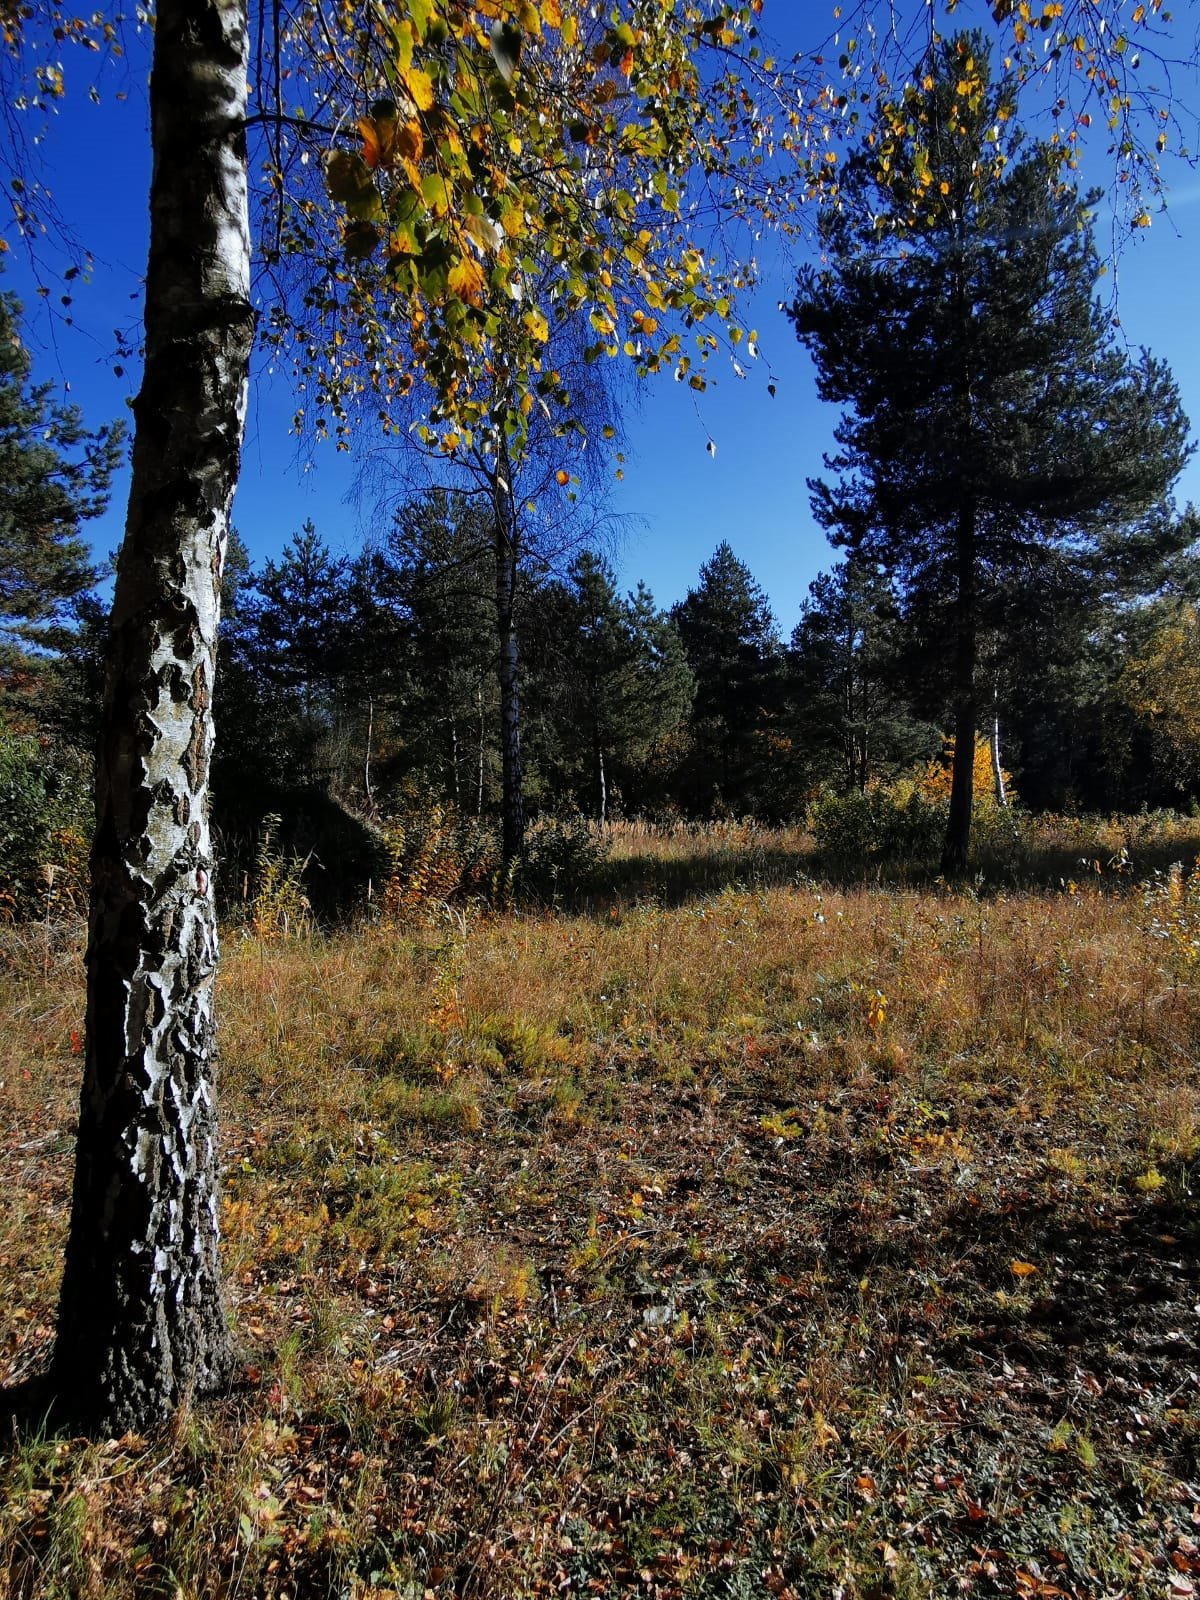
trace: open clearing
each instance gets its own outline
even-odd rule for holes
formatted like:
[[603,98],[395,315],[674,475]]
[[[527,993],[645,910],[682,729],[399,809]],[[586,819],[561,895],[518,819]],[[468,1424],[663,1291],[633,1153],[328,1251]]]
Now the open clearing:
[[[0,1469],[0,1597],[18,1596],[723,1596],[1189,1596],[1200,1586],[1200,1297],[1195,1165],[1200,1144],[1200,885],[1178,872],[1142,886],[1118,881],[986,897],[935,890],[731,889],[669,906],[615,902],[588,915],[444,914],[418,926],[263,941],[227,934],[221,985],[225,1263],[243,1374],[233,1395],[181,1416],[165,1435],[98,1446],[48,1437],[10,1441]],[[0,1155],[4,1382],[36,1374],[48,1350],[68,1197],[81,1020],[80,947],[33,930],[5,935]]]

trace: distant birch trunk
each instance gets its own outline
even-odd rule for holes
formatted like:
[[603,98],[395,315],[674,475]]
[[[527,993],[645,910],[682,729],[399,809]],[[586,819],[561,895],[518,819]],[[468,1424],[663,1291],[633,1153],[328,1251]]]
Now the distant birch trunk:
[[373,737],[374,717],[373,696],[369,696],[363,773],[365,801],[369,807],[373,807],[374,801],[372,778]]
[[959,510],[956,541],[957,589],[955,600],[955,646],[953,680],[955,742],[947,830],[942,856],[942,871],[948,876],[960,875],[967,869],[973,804],[974,759],[977,718],[976,690],[977,638],[975,576],[975,514],[973,505],[966,504]]
[[1005,809],[1008,804],[1004,774],[1001,756],[1000,723],[998,711],[994,708],[992,718],[990,744],[994,794],[997,805]]
[[92,1432],[143,1430],[227,1377],[232,1359],[219,1289],[212,988],[217,955],[207,797],[221,569],[238,469],[252,336],[245,144],[247,25],[240,0],[158,0],[151,93],[154,163],[145,319],[145,372],[138,400],[128,521],[117,573],[99,756],[88,963],[88,1022],[73,1201],[52,1378],[67,1413]]
[[502,777],[502,854],[506,865],[520,857],[524,850],[525,822],[520,703],[519,654],[515,612],[518,571],[517,531],[508,484],[497,467],[493,482],[495,584]]

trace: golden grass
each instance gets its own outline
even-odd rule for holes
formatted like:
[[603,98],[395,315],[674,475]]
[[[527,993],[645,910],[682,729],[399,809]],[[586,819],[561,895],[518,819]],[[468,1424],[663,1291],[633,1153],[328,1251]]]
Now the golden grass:
[[[0,1472],[0,1596],[725,1596],[1156,1595],[1191,1581],[1200,1490],[1194,1167],[1200,1145],[1200,886],[1177,873],[1143,889],[1101,871],[1053,892],[997,895],[796,885],[721,890],[669,905],[617,895],[588,915],[447,913],[428,924],[271,941],[227,936],[220,980],[225,1250],[231,1312],[245,1364],[240,1388],[145,1441],[14,1440]],[[0,1175],[12,1204],[0,1224],[7,1380],[31,1373],[48,1350],[67,1193],[80,1014],[78,951],[12,935],[0,971],[5,1017]],[[794,836],[730,828],[717,838],[616,831],[616,850],[702,875],[732,852],[802,853]]]

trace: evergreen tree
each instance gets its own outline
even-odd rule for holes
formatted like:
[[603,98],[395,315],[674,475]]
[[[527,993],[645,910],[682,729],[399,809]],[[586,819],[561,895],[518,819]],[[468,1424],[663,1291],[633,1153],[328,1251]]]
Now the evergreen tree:
[[704,814],[745,813],[774,808],[774,757],[767,735],[779,706],[783,657],[775,621],[763,591],[725,540],[700,570],[700,582],[672,611],[696,685],[690,731],[691,747],[680,772],[681,796],[686,808]]
[[658,744],[680,724],[690,705],[693,687],[679,635],[669,618],[659,612],[644,585],[627,598],[620,597],[611,568],[594,552],[584,552],[574,561],[563,584],[556,586],[543,602],[554,616],[557,637],[544,698],[558,730],[564,780],[574,789],[585,809],[602,821],[607,817],[615,786],[635,806],[640,770]]
[[247,604],[247,630],[244,646],[250,667],[273,692],[275,736],[290,755],[292,781],[335,783],[344,760],[345,724],[342,688],[351,644],[352,612],[348,561],[331,553],[309,519],[278,560],[268,560],[253,581]]
[[1092,293],[1099,268],[1085,199],[1062,179],[1046,146],[1024,146],[1012,122],[1015,98],[1008,84],[992,82],[982,40],[962,34],[934,45],[922,86],[906,92],[907,136],[895,144],[885,173],[876,152],[864,147],[846,166],[843,209],[826,227],[827,267],[802,272],[792,320],[816,362],[821,395],[848,407],[836,434],[841,450],[827,462],[840,481],[813,484],[815,514],[836,539],[898,580],[909,621],[923,633],[949,701],[957,752],[943,867],[956,872],[967,864],[976,732],[981,720],[980,648],[987,631],[1010,648],[1033,610],[1061,616],[1115,590],[1150,584],[1165,553],[1167,523],[1151,515],[1188,457],[1187,424],[1168,368],[1146,355],[1131,360]]
[[34,705],[46,650],[60,650],[68,645],[77,620],[76,606],[98,578],[80,525],[103,511],[125,431],[119,423],[88,432],[76,407],[52,403],[50,384],[32,384],[30,358],[19,337],[21,307],[15,296],[0,293],[0,692],[12,711],[15,705],[44,713],[46,708]]
[[256,632],[255,575],[247,547],[236,529],[230,528],[221,578],[221,626],[218,644],[218,666],[214,690],[214,719],[220,735],[214,750],[211,774],[216,818],[254,827],[265,813],[275,808],[274,790],[292,780],[300,762],[288,741],[289,718],[281,714],[281,697],[277,684],[261,668],[263,651]]
[[661,801],[672,758],[672,748],[685,730],[697,687],[677,624],[670,614],[659,610],[649,589],[641,581],[624,602],[628,626],[635,644],[633,659],[625,673],[621,689],[621,703],[626,737],[617,754],[616,773],[627,809],[641,811]]
[[929,724],[913,717],[901,688],[904,645],[898,609],[891,586],[878,571],[852,557],[814,580],[792,639],[787,671],[796,745],[811,777],[836,783],[843,791],[865,791],[870,781],[931,754],[940,740]]
[[498,760],[496,658],[491,532],[486,519],[464,494],[437,489],[399,509],[384,539],[358,565],[356,576],[361,633],[362,669],[368,673],[375,706],[381,781],[410,778],[453,801],[461,810],[479,813],[495,799]]

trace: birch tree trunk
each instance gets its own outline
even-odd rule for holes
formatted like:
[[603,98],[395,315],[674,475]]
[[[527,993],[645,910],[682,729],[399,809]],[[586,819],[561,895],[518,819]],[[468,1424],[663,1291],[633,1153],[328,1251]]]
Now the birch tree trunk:
[[500,708],[502,779],[502,852],[505,865],[521,857],[524,847],[525,824],[523,767],[521,746],[520,695],[518,643],[514,611],[517,577],[516,535],[508,506],[498,491],[495,497],[495,516],[496,606]]
[[993,685],[993,697],[990,744],[994,797],[997,805],[1002,808],[1007,808],[1008,802],[1002,758],[998,696],[998,687]]
[[88,1022],[73,1201],[52,1377],[55,1393],[72,1419],[92,1432],[143,1430],[226,1378],[232,1361],[219,1288],[212,987],[217,954],[207,797],[221,566],[238,470],[253,322],[250,300],[245,138],[247,28],[244,0],[158,0],[151,91],[154,162],[145,320],[146,358],[136,424],[127,530],[118,565],[99,756],[88,956]]
[[975,509],[969,504],[959,511],[956,536],[957,586],[955,601],[954,712],[955,747],[952,770],[950,805],[941,865],[946,876],[960,875],[967,870],[973,805],[975,738],[978,721],[976,696],[977,636],[975,568]]

